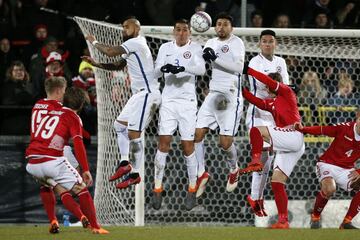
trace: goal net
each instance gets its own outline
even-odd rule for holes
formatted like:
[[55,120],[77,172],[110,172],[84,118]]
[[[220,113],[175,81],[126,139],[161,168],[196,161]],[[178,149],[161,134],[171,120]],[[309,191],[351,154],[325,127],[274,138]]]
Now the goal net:
[[[165,192],[161,209],[156,211],[151,208],[151,201],[154,177],[154,158],[157,148],[157,114],[145,132],[144,193],[135,194],[135,187],[124,190],[117,190],[114,183],[109,183],[108,178],[114,171],[120,159],[113,123],[131,94],[126,72],[112,72],[95,69],[98,106],[98,156],[95,191],[95,202],[99,219],[103,224],[122,225],[141,224],[141,219],[147,224],[174,224],[178,223],[195,224],[221,224],[254,225],[255,219],[245,199],[250,192],[251,176],[241,176],[237,190],[229,194],[225,191],[228,171],[224,156],[218,146],[218,131],[209,132],[205,140],[205,156],[207,168],[212,176],[212,182],[194,209],[189,212],[185,210],[184,202],[187,189],[187,178],[186,165],[183,158],[178,133],[174,136],[164,175],[163,187]],[[331,96],[337,92],[339,77],[347,77],[355,81],[354,88],[359,88],[360,66],[360,31],[352,30],[276,29],[278,45],[275,53],[286,59],[290,80],[305,90],[299,93],[300,109],[305,125],[336,123],[337,122],[352,119],[357,106],[353,104],[359,97],[353,96],[355,101],[331,102]],[[319,184],[316,175],[316,158],[328,147],[330,139],[306,137],[306,152],[299,161],[288,182],[287,189],[290,202],[301,201],[304,207],[300,211],[307,219],[316,194],[319,189]],[[122,41],[121,28],[117,25],[80,18],[75,18],[84,35],[93,34],[99,42],[111,45],[120,45]],[[160,44],[172,40],[172,27],[142,26],[142,32],[146,37],[155,60]],[[261,29],[234,29],[234,33],[243,39],[246,49],[246,61],[259,53],[258,42]],[[238,151],[240,167],[244,167],[250,159],[250,148],[243,114],[238,134],[235,139]],[[315,84],[311,87],[302,86],[302,79],[307,71],[315,72],[322,87],[323,95],[314,95]],[[208,91],[209,69],[206,75],[197,79],[198,102],[200,107]],[[89,43],[90,54],[96,61],[111,62],[117,59],[104,56]],[[212,28],[207,34],[193,34],[192,39],[203,45],[208,39],[216,35]],[[331,216],[339,218],[335,223],[336,228],[344,215],[335,208],[331,208]],[[348,200],[352,197],[343,191],[338,191],[333,199]],[[266,201],[270,202],[274,199],[268,183],[264,194]],[[290,215],[299,215],[291,209],[290,203]],[[243,84],[247,85],[247,79],[243,79]],[[246,112],[247,102],[244,111]]]

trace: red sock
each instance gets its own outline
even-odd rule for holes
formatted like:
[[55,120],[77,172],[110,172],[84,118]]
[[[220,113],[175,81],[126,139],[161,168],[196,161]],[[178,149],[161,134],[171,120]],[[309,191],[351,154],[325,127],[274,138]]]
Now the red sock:
[[62,202],[66,209],[68,210],[80,220],[82,219],[80,218],[84,215],[80,208],[79,204],[77,203],[69,192],[65,192],[60,195],[60,197]]
[[349,208],[344,220],[345,221],[351,222],[351,221],[358,213],[360,209],[360,192],[357,192],[354,197],[353,197]]
[[312,214],[317,217],[319,217],[324,208],[328,201],[328,199],[325,194],[321,191],[317,194],[314,208]]
[[84,188],[78,195],[80,206],[85,215],[88,219],[89,220],[92,227],[95,228],[100,228],[100,226],[97,221],[96,216],[96,212],[93,200],[90,194],[87,189],[88,188]]
[[258,157],[253,157],[256,156],[261,156],[261,154],[263,147],[263,138],[259,129],[255,127],[254,127],[250,129],[250,135],[251,153],[252,159],[258,159],[260,162],[260,158]]
[[41,186],[40,189],[40,195],[42,202],[47,214],[49,221],[52,222],[53,220],[57,220],[56,216],[55,211],[56,200],[55,195],[52,189],[44,186]]
[[274,194],[274,197],[275,201],[278,211],[278,217],[279,215],[278,221],[281,222],[287,222],[288,220],[288,211],[287,207],[288,203],[288,197],[285,189],[285,185],[283,183],[275,182],[271,182],[272,190]]

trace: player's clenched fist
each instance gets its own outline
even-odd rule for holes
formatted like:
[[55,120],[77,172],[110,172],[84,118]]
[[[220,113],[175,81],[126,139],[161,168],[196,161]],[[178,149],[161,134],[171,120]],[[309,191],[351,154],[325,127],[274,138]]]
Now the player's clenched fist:
[[208,47],[204,49],[203,52],[203,57],[205,61],[215,61],[217,57],[216,53],[215,52],[212,48]]
[[185,68],[182,66],[176,66],[171,64],[167,64],[163,66],[160,69],[160,71],[164,73],[168,73],[177,74],[177,73],[185,71]]

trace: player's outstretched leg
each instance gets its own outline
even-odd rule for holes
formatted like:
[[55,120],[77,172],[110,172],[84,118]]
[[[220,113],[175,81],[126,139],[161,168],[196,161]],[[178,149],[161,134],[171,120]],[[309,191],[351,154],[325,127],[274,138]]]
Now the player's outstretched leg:
[[261,217],[265,216],[264,215],[261,208],[259,200],[253,200],[249,194],[246,199],[255,215]]
[[360,192],[357,192],[353,198],[351,202],[347,213],[346,214],[342,223],[340,226],[340,229],[359,229],[352,224],[352,220],[358,213],[360,209]]
[[142,162],[143,154],[143,145],[142,140],[141,138],[138,138],[130,140],[130,151],[131,159],[135,160],[134,161],[134,164],[132,172],[121,182],[115,186],[119,189],[123,189],[136,184],[140,183],[141,179],[141,178],[139,173]]
[[160,209],[161,208],[162,200],[163,189],[162,184],[166,163],[166,159],[168,155],[168,152],[162,152],[158,149],[155,158],[155,174],[154,179],[155,185],[153,190],[152,203],[152,207],[156,210]]
[[59,225],[58,220],[55,219],[51,221],[49,229],[49,233],[54,234],[60,233],[59,232]]
[[50,222],[49,232],[53,234],[58,233],[59,233],[59,226],[58,221],[56,217],[55,210],[56,200],[54,192],[51,188],[43,186],[41,186],[40,189],[40,195],[42,202],[47,214],[48,218]]
[[223,149],[230,171],[229,176],[228,174],[228,179],[226,187],[226,189],[229,193],[230,192],[234,191],[238,184],[239,172],[239,168],[237,162],[238,157],[237,156],[237,151],[234,143],[232,143],[230,147],[227,150]]
[[275,229],[285,229],[289,228],[288,215],[288,211],[287,207],[288,203],[288,197],[285,188],[285,184],[280,182],[273,182],[271,183],[274,196],[274,197],[278,212],[278,222],[272,225],[270,228]]
[[252,160],[251,161],[246,168],[240,170],[239,173],[240,175],[253,172],[258,172],[263,170],[263,164],[261,161],[261,155],[263,147],[263,138],[259,129],[255,127],[252,127],[249,134],[250,135],[251,153]]
[[320,229],[322,227],[321,224],[321,219],[320,214],[318,217],[317,215],[311,214],[310,227],[312,229]]

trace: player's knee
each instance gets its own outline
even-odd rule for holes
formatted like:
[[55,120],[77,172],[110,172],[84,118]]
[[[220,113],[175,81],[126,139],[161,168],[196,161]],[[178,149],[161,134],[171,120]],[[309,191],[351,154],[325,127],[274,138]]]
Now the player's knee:
[[195,132],[194,142],[197,143],[201,142],[204,139],[206,132],[204,129],[201,129],[197,128]]
[[325,198],[331,198],[332,196],[336,191],[336,187],[331,185],[323,185],[321,189],[322,193],[327,197]]
[[230,148],[233,142],[233,141],[232,137],[226,136],[220,136],[220,145],[222,148],[222,149],[226,151],[227,150]]
[[79,183],[75,184],[71,190],[73,193],[77,194],[83,190],[85,187],[86,189],[86,187],[85,183]]
[[170,148],[169,144],[159,142],[159,144],[158,149],[162,152],[167,152],[165,153],[169,152]]
[[276,168],[275,170],[274,168],[273,174],[271,178],[271,181],[274,182],[279,182],[285,184],[286,184],[286,182],[288,178],[280,169]]
[[185,156],[190,156],[194,151],[194,145],[192,144],[183,144],[183,152]]

